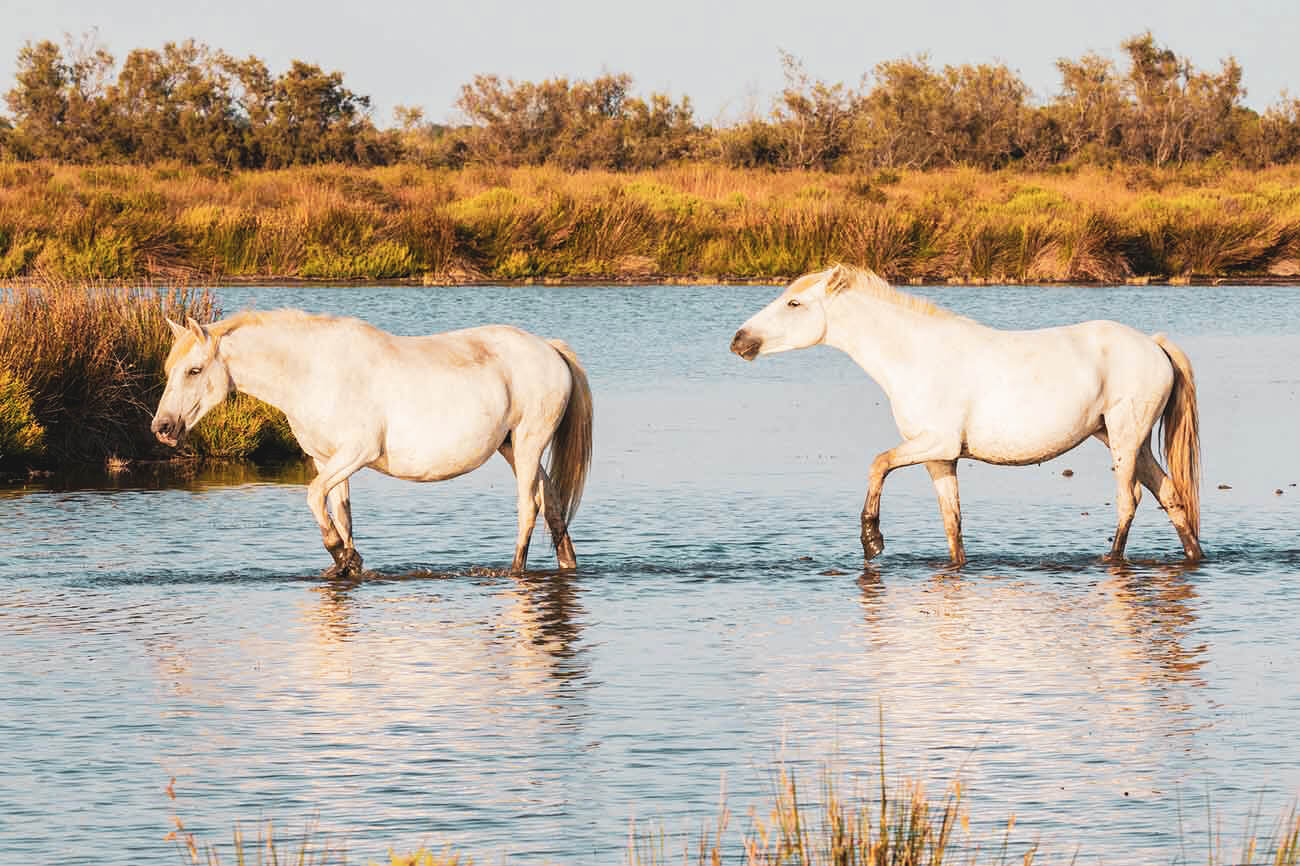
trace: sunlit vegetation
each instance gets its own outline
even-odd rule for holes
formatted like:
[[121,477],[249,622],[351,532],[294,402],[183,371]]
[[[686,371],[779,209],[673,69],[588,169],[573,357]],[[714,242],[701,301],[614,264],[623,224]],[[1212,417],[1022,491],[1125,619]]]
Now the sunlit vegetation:
[[697,122],[689,96],[635,95],[630,75],[609,73],[590,80],[559,78],[530,83],[481,74],[463,86],[455,107],[464,122],[454,125],[427,123],[421,107],[399,107],[392,128],[380,129],[371,117],[369,98],[345,87],[343,74],[297,59],[278,76],[256,57],[239,58],[192,41],[130,51],[121,63],[94,38],[27,43],[16,58],[16,86],[4,96],[10,115],[0,119],[0,158],[99,164],[177,162],[230,170],[326,163],[373,165],[402,163],[445,168],[482,164],[638,171],[684,161],[730,166],[853,172],[969,166],[987,169],[1126,164],[1165,167],[1212,161],[1254,169],[1300,159],[1300,99],[1284,97],[1261,112],[1245,106],[1241,65],[1227,57],[1216,71],[1199,69],[1147,32],[1124,41],[1122,65],[1094,53],[1058,60],[1059,90],[1039,103],[1019,76],[1001,62],[935,66],[924,56],[888,60],[867,71],[857,86],[811,78],[798,58],[782,53],[786,84],[769,109],[719,126]]
[[[775,768],[770,801],[750,810],[741,829],[733,827],[733,817],[724,801],[716,818],[688,839],[633,825],[622,862],[630,866],[667,866],[673,864],[768,866],[921,866],[1034,863],[1042,851],[1054,852],[1049,862],[1074,862],[1078,849],[1076,840],[1026,839],[1011,815],[996,831],[972,831],[961,784],[953,784],[940,799],[931,799],[919,783],[909,782],[890,788],[882,777],[854,796],[845,796],[843,781],[824,770],[820,784],[810,790],[798,784],[795,773],[783,765]],[[251,838],[237,825],[225,860],[216,846],[202,841],[174,815],[177,830],[170,834],[185,864],[217,866],[223,862],[317,866],[351,862],[339,847],[307,830],[292,842],[278,841],[269,822]],[[1222,831],[1212,831],[1210,837],[1181,843],[1210,866],[1230,863],[1263,866],[1296,866],[1300,861],[1300,814],[1292,808],[1268,831],[1250,826],[1240,841],[1224,839]],[[469,866],[472,860],[450,852],[439,854],[422,850],[408,854],[391,853],[382,861],[366,860],[372,866]],[[1177,851],[1170,851],[1169,862],[1182,862]]]
[[[163,364],[173,338],[165,319],[211,321],[217,312],[207,291],[70,285],[46,282],[7,289],[0,296],[0,466],[10,469],[87,463],[125,467],[135,460],[176,457],[154,442],[149,422],[164,385]],[[301,454],[281,412],[245,396],[238,396],[206,417],[180,452],[185,457],[281,459]]]
[[1300,164],[1255,171],[1202,163],[1177,169],[1129,166],[1036,172],[957,169],[846,174],[809,170],[775,172],[692,163],[633,173],[477,166],[453,170],[398,166],[372,168],[325,166],[219,174],[204,167],[81,167],[41,162],[0,164],[0,280],[35,278],[67,282],[279,278],[455,281],[599,279],[778,280],[840,260],[870,267],[897,281],[973,280],[1027,282],[1209,278],[1300,274]]
[[1050,281],[1296,275],[1300,260],[1300,100],[1284,100],[1261,112],[1243,106],[1242,68],[1230,57],[1215,71],[1200,70],[1146,33],[1123,42],[1123,65],[1093,54],[1059,61],[1060,91],[1040,105],[1015,73],[999,63],[934,67],[925,56],[881,62],[857,86],[814,80],[796,57],[782,55],[787,85],[769,110],[718,128],[696,122],[689,97],[636,96],[629,75],[522,82],[482,74],[463,86],[457,105],[463,125],[427,124],[422,108],[399,107],[393,129],[375,127],[366,97],[346,88],[342,75],[299,60],[278,76],[256,57],[239,59],[193,41],[131,51],[121,63],[93,39],[25,44],[0,129],[0,280],[37,277],[69,281],[136,281],[146,277],[480,280],[575,279],[778,279],[839,259],[875,268],[895,279]]

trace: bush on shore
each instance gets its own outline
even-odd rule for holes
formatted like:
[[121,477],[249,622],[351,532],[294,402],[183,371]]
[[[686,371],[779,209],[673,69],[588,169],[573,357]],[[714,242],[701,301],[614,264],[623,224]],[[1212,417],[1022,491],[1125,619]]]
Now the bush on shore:
[[[173,337],[165,319],[211,321],[217,314],[209,292],[178,289],[88,287],[49,282],[7,289],[0,296],[0,464],[13,468],[170,458],[178,455],[157,444],[150,430],[150,421],[164,385],[163,365]],[[281,412],[242,395],[209,414],[186,443],[179,456],[237,458],[282,458],[301,454]]]

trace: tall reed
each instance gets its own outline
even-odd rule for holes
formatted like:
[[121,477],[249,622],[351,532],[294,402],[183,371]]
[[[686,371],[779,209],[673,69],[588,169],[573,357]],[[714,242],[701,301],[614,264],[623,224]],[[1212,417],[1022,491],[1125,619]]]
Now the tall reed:
[[[149,424],[164,384],[163,364],[174,337],[165,319],[210,321],[218,314],[209,291],[177,287],[122,288],[102,285],[82,286],[49,280],[0,290],[0,461],[9,466],[58,465],[177,456],[155,443]],[[212,457],[290,456],[299,452],[282,414],[250,398],[240,397],[203,419],[182,454]]]

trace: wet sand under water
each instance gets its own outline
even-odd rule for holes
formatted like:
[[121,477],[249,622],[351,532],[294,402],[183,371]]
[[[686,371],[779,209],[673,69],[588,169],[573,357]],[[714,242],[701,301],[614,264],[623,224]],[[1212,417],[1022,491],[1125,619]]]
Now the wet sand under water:
[[[1011,855],[1038,841],[1049,862],[1158,863],[1205,850],[1206,802],[1228,842],[1257,813],[1266,829],[1300,791],[1300,690],[1299,487],[1300,290],[1285,287],[1118,289],[940,288],[930,295],[968,315],[1010,327],[1033,327],[1102,316],[1169,333],[1194,360],[1202,410],[1205,564],[1186,568],[1166,517],[1145,497],[1134,525],[1127,567],[1102,564],[1114,523],[1108,453],[1095,442],[1039,467],[1008,468],[963,462],[960,471],[969,566],[951,571],[929,479],[919,466],[891,475],[882,504],[886,553],[864,572],[856,529],[869,459],[897,439],[879,390],[842,355],[822,349],[744,363],[725,353],[732,329],[775,292],[753,287],[384,289],[302,287],[221,289],[228,311],[247,304],[355,312],[407,334],[503,320],[570,341],[588,367],[596,397],[596,454],[587,496],[574,527],[580,571],[505,578],[514,531],[513,484],[503,460],[444,485],[414,485],[363,472],[352,485],[358,545],[374,575],[346,586],[319,580],[328,560],[305,504],[303,468],[276,475],[231,468],[170,484],[123,476],[99,486],[53,483],[0,489],[0,739],[0,862],[173,863],[171,808],[206,841],[228,843],[233,822],[272,818],[286,836],[312,817],[360,863],[392,849],[451,845],[484,862],[619,863],[631,819],[691,837],[716,817],[723,781],[738,836],[751,806],[766,810],[774,760],[790,761],[812,793],[821,762],[832,762],[851,791],[875,789],[882,712],[890,779],[922,779],[934,797],[954,778],[964,781],[974,837],[989,847],[1014,813]],[[530,562],[541,570],[554,565],[540,532]]]

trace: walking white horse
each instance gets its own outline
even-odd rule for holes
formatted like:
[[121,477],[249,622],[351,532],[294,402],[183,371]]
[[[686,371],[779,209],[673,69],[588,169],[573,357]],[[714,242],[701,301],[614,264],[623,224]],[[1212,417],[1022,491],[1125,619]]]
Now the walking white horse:
[[[745,359],[824,343],[844,351],[880,385],[887,396],[904,442],[874,458],[860,524],[865,560],[871,560],[885,547],[879,526],[881,488],[889,471],[924,462],[936,489],[953,563],[965,563],[955,462],[964,457],[1007,466],[1038,463],[1060,455],[1093,435],[1110,448],[1116,478],[1118,523],[1109,557],[1122,560],[1130,527],[1143,486],[1152,491],[1169,516],[1189,560],[1199,560],[1199,432],[1193,371],[1186,355],[1163,335],[1148,336],[1116,322],[1098,321],[1031,331],[1007,331],[991,328],[894,289],[872,272],[841,265],[801,276],[737,331],[730,349]],[[1162,422],[1169,476],[1162,470],[1151,450],[1151,433],[1158,419]]]
[[[308,503],[335,564],[326,574],[339,577],[360,572],[363,562],[353,545],[348,477],[365,466],[398,478],[420,481],[446,480],[474,470],[499,451],[513,467],[518,487],[518,532],[511,572],[523,572],[538,509],[545,514],[561,569],[577,567],[568,527],[580,501],[591,458],[592,400],[586,374],[572,350],[560,340],[547,341],[511,326],[493,325],[422,337],[394,336],[357,319],[308,314],[295,310],[241,313],[204,327],[190,318],[185,327],[168,320],[176,339],[166,361],[167,383],[151,428],[160,441],[172,446],[209,411],[238,389],[283,410],[302,449],[314,460],[318,473],[308,488]],[[542,455],[550,444],[549,471],[541,467]]]

